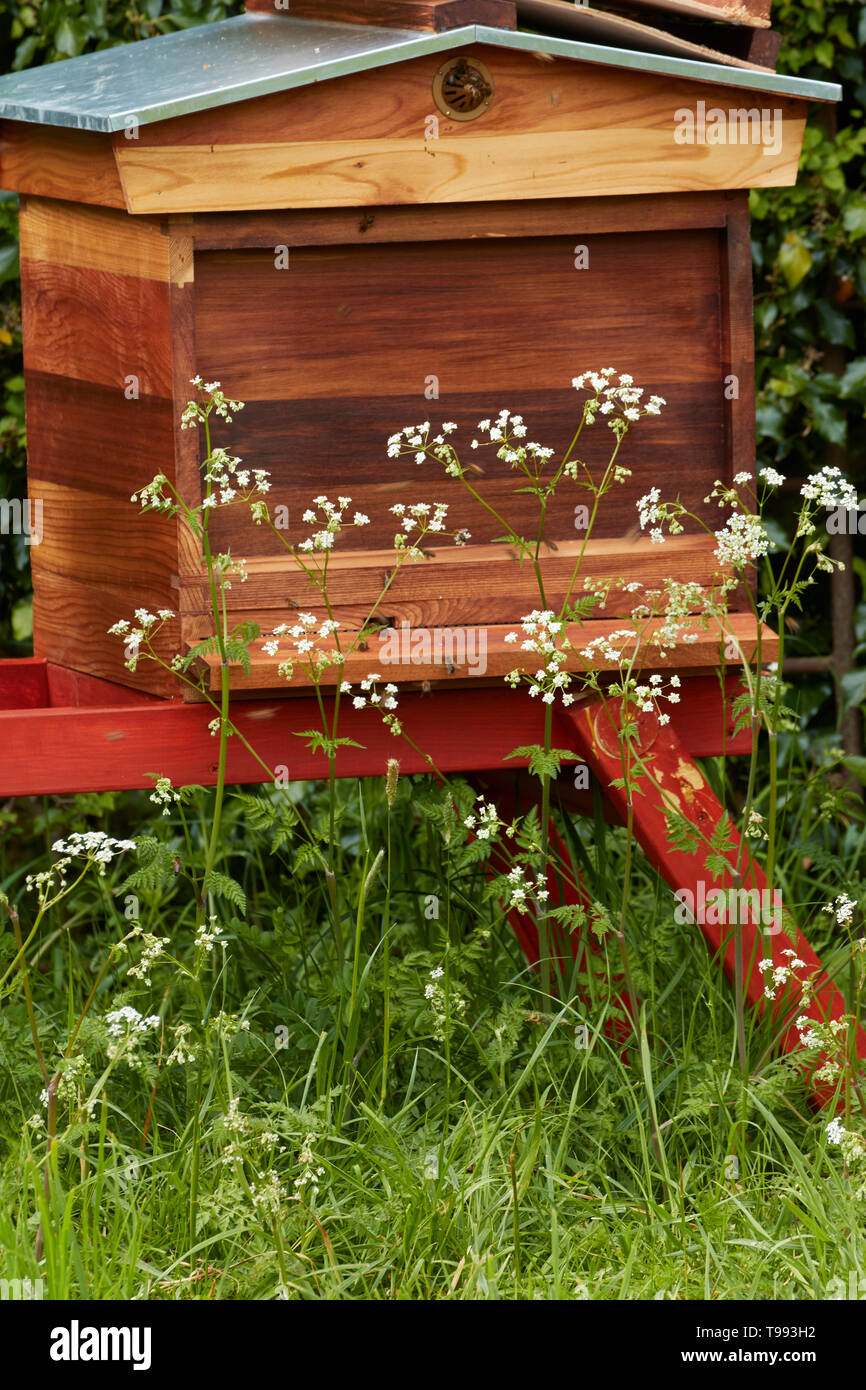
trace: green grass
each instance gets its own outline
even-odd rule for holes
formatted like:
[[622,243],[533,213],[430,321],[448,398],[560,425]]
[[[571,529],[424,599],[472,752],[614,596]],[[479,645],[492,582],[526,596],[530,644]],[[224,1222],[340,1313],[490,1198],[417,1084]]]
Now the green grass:
[[[747,1018],[748,1077],[739,1072],[732,992],[695,928],[675,925],[670,895],[638,858],[629,908],[629,951],[644,1027],[621,1048],[606,1028],[617,1010],[606,967],[591,982],[572,970],[556,998],[544,998],[485,882],[482,844],[465,843],[432,780],[401,778],[390,814],[382,782],[338,784],[338,886],[344,953],[339,959],[323,876],[303,846],[329,830],[326,786],[291,786],[299,824],[274,788],[228,792],[221,869],[234,883],[211,902],[228,940],[206,954],[194,949],[195,901],[185,872],[207,845],[208,792],[161,818],[143,794],[19,804],[4,836],[3,891],[33,918],[33,895],[22,892],[24,873],[46,867],[45,845],[76,828],[151,835],[163,848],[144,873],[127,854],[46,915],[28,952],[35,1020],[50,1072],[98,979],[58,1104],[58,1137],[44,1197],[45,1133],[27,1122],[45,1111],[19,971],[0,1010],[0,1278],[43,1278],[53,1298],[822,1299],[866,1274],[862,1197],[810,1106],[797,1067],[773,1055],[770,1026]],[[782,875],[787,900],[815,946],[841,961],[846,945],[820,906],[856,879],[863,830],[822,805],[824,783],[792,765],[800,795],[792,798]],[[595,896],[617,903],[625,832],[574,821]],[[157,962],[149,986],[125,975],[129,959],[108,951],[129,930],[132,892],[143,928],[170,938],[173,963]],[[134,1068],[107,1057],[106,1013],[126,1004],[159,1017]],[[187,1023],[196,1060],[167,1066],[180,1021]],[[12,934],[4,933],[3,969],[15,955]],[[41,1264],[33,1254],[39,1226],[45,1240]],[[387,1078],[384,1063],[386,994],[389,1036]]]

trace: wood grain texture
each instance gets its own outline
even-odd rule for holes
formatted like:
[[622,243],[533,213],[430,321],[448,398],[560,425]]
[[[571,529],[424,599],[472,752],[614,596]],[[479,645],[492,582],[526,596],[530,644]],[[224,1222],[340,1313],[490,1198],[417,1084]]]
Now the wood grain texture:
[[21,258],[25,372],[52,373],[109,386],[123,393],[127,378],[135,375],[141,395],[171,397],[171,379],[166,356],[169,339],[169,286],[159,281],[126,274]]
[[288,210],[272,213],[261,212],[196,214],[190,222],[196,251],[290,247],[456,240],[532,236],[571,235],[578,241],[582,236],[621,232],[676,230],[725,226],[732,199],[739,199],[741,194],[714,191],[706,193],[637,196],[622,200],[603,197],[439,205],[375,207],[359,212],[353,209]]
[[[430,550],[425,561],[395,568],[394,553],[333,552],[329,569],[330,610],[346,631],[357,632],[369,625],[434,629],[458,625],[515,623],[540,603],[536,574],[504,545]],[[647,592],[663,590],[667,581],[699,584],[708,596],[717,586],[722,572],[713,553],[712,537],[675,537],[660,547],[647,541],[591,540],[581,560],[578,542],[542,550],[540,565],[548,605],[560,609],[570,592],[576,599],[584,594],[584,578],[615,582],[606,600],[593,611],[593,617],[630,616],[638,604],[647,602]],[[320,592],[310,587],[304,574],[288,559],[249,560],[247,582],[232,589],[228,600],[233,622],[252,621],[267,635],[280,623],[292,623],[299,608],[316,614],[321,623],[328,615]],[[201,578],[189,582],[185,604],[184,638],[195,643],[213,631],[206,586]],[[730,611],[744,611],[748,605],[744,587],[729,596]],[[623,583],[640,584],[639,592],[625,592]],[[579,578],[572,583],[579,562]]]
[[115,137],[115,152],[130,210],[145,213],[491,201],[701,191],[794,182],[803,132],[806,104],[774,96],[773,106],[783,117],[783,141],[778,154],[765,153],[761,145],[684,145],[674,142],[675,113],[704,99],[708,108],[743,109],[767,103],[751,92],[562,60],[540,64],[531,55],[469,46],[464,53],[481,57],[492,71],[495,93],[490,107],[477,122],[455,123],[437,115],[438,127],[429,126],[436,111],[430,88],[439,57],[420,59],[327,82],[327,100],[319,84],[146,126],[134,142]]
[[110,135],[6,120],[0,122],[0,185],[3,189],[36,196],[118,208],[126,207]]
[[157,221],[145,218],[133,219],[122,211],[29,196],[20,201],[20,243],[22,259],[165,282],[169,280],[169,244]]
[[[271,144],[287,148],[325,141],[409,140],[435,147],[438,140],[428,130],[430,116],[437,115],[439,139],[474,139],[481,135],[556,134],[616,130],[624,143],[632,132],[653,129],[673,139],[675,111],[704,99],[708,106],[743,107],[766,105],[766,93],[556,58],[541,63],[531,54],[471,44],[446,56],[482,59],[494,82],[494,98],[483,116],[471,122],[451,122],[434,104],[431,87],[444,55],[435,54],[271,94],[142,126],[135,142],[115,135],[117,153],[165,148]],[[773,96],[773,103],[790,119],[805,114],[803,102]]]
[[517,28],[516,7],[512,0],[247,0],[245,7],[247,13],[291,15],[296,18],[310,18],[332,23],[363,24],[382,27],[405,28],[439,32],[473,24],[512,29]]
[[[325,669],[319,683],[326,688],[345,680],[355,684],[374,670],[392,683],[445,680],[457,683],[485,678],[502,678],[512,669],[534,670],[539,660],[505,639],[511,628],[507,625],[479,624],[471,634],[460,630],[422,630],[409,634],[376,633],[362,649],[349,652],[341,668],[335,665]],[[729,614],[724,632],[714,624],[697,624],[689,630],[696,639],[665,653],[658,650],[653,640],[661,625],[654,619],[641,624],[641,649],[644,653],[643,663],[636,663],[635,671],[707,669],[719,665],[726,636],[734,637],[747,662],[752,660],[757,646],[757,624],[751,613]],[[309,687],[312,683],[309,669],[297,659],[290,680],[279,672],[280,665],[295,654],[290,640],[284,640],[281,651],[274,655],[266,653],[258,641],[251,651],[250,676],[235,662],[230,667],[231,689],[251,691]],[[577,672],[591,669],[615,673],[619,664],[596,652],[591,661],[581,657],[579,649],[620,629],[621,619],[596,619],[566,627],[574,648],[563,668]],[[219,656],[200,658],[200,665],[209,669],[211,691],[220,690]],[[769,628],[763,628],[763,659],[773,661],[778,651],[778,638]],[[628,645],[625,639],[614,645],[623,649]]]
[[[175,674],[164,672],[152,662],[142,659],[136,673],[127,672],[124,663],[124,645],[120,638],[108,634],[107,629],[120,618],[132,618],[136,608],[143,606],[153,612],[164,603],[165,586],[162,580],[154,589],[136,580],[134,571],[130,568],[127,584],[93,583],[49,573],[34,573],[34,652],[63,666],[140,690],[164,696],[176,696],[178,683]],[[165,624],[157,641],[157,650],[163,660],[169,661],[180,646],[180,628],[177,619]]]
[[[654,484],[712,520],[703,500],[716,477],[730,476],[723,446],[724,390],[720,319],[720,234],[710,230],[588,238],[589,270],[576,270],[571,238],[495,239],[443,244],[316,248],[291,253],[289,270],[279,271],[265,252],[204,253],[197,256],[197,359],[204,376],[217,376],[247,407],[217,439],[251,465],[272,471],[271,503],[289,508],[289,540],[304,538],[301,515],[319,491],[344,492],[372,521],[353,543],[372,549],[391,547],[396,526],[389,508],[399,502],[448,500],[452,527],[468,527],[475,542],[495,540],[504,530],[434,464],[386,458],[387,437],[408,423],[455,421],[463,455],[485,471],[475,478],[479,491],[523,534],[529,504],[514,495],[520,480],[490,449],[468,450],[479,419],[505,406],[525,417],[530,434],[563,453],[573,437],[583,404],[570,385],[574,374],[600,362],[597,343],[604,342],[605,359],[669,402],[661,417],[642,420],[624,445],[621,459],[634,475],[602,502],[598,536],[626,535],[637,523],[634,502]],[[220,548],[251,556],[279,553],[278,541],[230,511],[213,516]],[[549,538],[571,542],[579,531],[575,509],[587,496],[571,486],[551,504]],[[597,480],[610,456],[611,433],[602,423],[585,431],[578,453]],[[423,398],[435,377],[438,400]],[[269,323],[266,340],[257,331],[262,321]]]
[[[428,245],[305,248],[290,256],[288,270],[277,269],[273,253],[207,253],[197,257],[196,333],[199,368],[205,376],[215,372],[234,397],[248,401],[357,399],[414,397],[418,403],[411,418],[395,419],[388,433],[433,411],[437,402],[423,399],[428,374],[438,376],[439,410],[448,419],[448,400],[459,393],[475,393],[480,416],[513,404],[500,393],[555,392],[571,410],[571,379],[598,361],[598,342],[604,342],[604,356],[652,392],[664,381],[715,381],[719,370],[719,238],[713,230],[587,238],[588,269],[575,269],[576,241],[563,237],[499,239]],[[544,352],[529,350],[543,332]]]
[[655,12],[660,15],[678,15],[693,19],[714,19],[744,25],[769,27],[772,0],[618,0],[627,9]]
[[[129,501],[130,495],[160,471],[173,479],[172,404],[166,399],[144,396],[130,401],[117,389],[53,374],[31,371],[26,374],[27,437],[31,476],[74,488],[82,494],[101,494],[134,513],[136,509]],[[119,460],[119,440],[123,449]]]
[[419,140],[322,141],[289,147],[262,145],[190,146],[118,152],[118,163],[130,210],[137,214],[273,208],[277,206],[313,207],[496,200],[503,198],[565,197],[580,194],[614,196],[714,189],[791,186],[795,183],[805,120],[787,120],[781,153],[768,156],[755,145],[672,147],[669,131],[638,130],[624,139],[621,132],[608,130],[438,139],[434,150]]

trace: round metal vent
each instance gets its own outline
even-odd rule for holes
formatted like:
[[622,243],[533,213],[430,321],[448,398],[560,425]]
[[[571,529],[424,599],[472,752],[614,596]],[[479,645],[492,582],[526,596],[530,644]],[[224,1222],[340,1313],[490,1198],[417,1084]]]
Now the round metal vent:
[[450,60],[438,70],[433,83],[433,95],[435,103],[440,111],[453,121],[470,121],[482,115],[489,105],[493,95],[493,82],[490,72],[481,61],[473,57],[470,61],[466,59]]

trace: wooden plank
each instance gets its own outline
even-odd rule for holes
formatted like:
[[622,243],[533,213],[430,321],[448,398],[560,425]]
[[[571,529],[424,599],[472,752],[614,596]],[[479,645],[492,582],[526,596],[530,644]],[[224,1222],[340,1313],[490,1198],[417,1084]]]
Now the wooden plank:
[[751,244],[750,223],[747,195],[743,195],[738,207],[733,205],[729,213],[722,262],[722,299],[723,349],[728,365],[726,376],[732,378],[730,390],[738,393],[730,398],[725,423],[728,454],[732,476],[740,472],[749,472],[754,476],[756,455],[754,399],[755,395]]
[[692,19],[721,20],[746,26],[769,27],[772,0],[618,0],[625,8],[674,15]]
[[[534,670],[538,660],[504,639],[511,629],[508,625],[488,625],[468,629],[403,631],[377,633],[368,640],[365,649],[349,652],[341,670],[334,664],[324,672],[321,683],[324,688],[346,680],[354,684],[376,670],[393,683],[450,679],[457,684],[480,677],[503,677],[513,669]],[[683,629],[696,639],[662,655],[653,640],[661,624],[656,619],[640,624],[640,649],[645,653],[644,662],[635,662],[635,670],[683,671],[718,666],[727,633],[734,637],[746,661],[752,661],[757,646],[757,627],[751,614],[729,614],[724,635],[717,626],[696,624]],[[249,678],[238,663],[230,667],[231,687],[235,692],[308,687],[311,683],[308,669],[297,661],[290,680],[278,673],[279,665],[295,653],[290,639],[284,639],[276,656],[264,652],[261,640],[252,647]],[[621,629],[622,619],[603,619],[568,625],[567,634],[574,647],[563,668],[577,672],[592,668],[604,672],[618,670],[618,664],[598,653],[589,662],[579,654],[587,644]],[[763,659],[774,660],[778,650],[778,638],[767,628],[763,628]],[[201,662],[210,668],[210,690],[220,689],[219,657],[208,657]],[[624,639],[614,646],[631,651],[633,644]],[[323,649],[331,645],[319,639]]]
[[121,211],[30,196],[22,199],[20,205],[20,236],[21,254],[24,259],[167,282],[169,278],[169,258],[168,243],[158,222],[150,219],[134,219]]
[[[678,407],[675,386],[694,381],[716,382],[719,371],[719,239],[713,231],[690,230],[671,234],[619,235],[585,239],[588,269],[576,269],[575,240],[565,237],[501,239],[426,245],[303,248],[290,257],[288,270],[276,269],[273,253],[204,253],[196,257],[196,331],[200,371],[222,380],[235,397],[249,402],[329,400],[328,412],[344,399],[360,419],[372,413],[371,400],[391,399],[395,410],[414,397],[411,415],[385,420],[379,459],[388,433],[420,418],[449,418],[450,400],[474,394],[476,411],[519,410],[515,397],[554,391],[575,419],[580,407],[569,386],[576,373],[598,362],[598,342],[604,342],[605,358],[671,403],[662,418],[667,429]],[[529,352],[517,321],[544,335],[544,353]],[[429,374],[437,376],[439,401],[423,398]],[[232,439],[247,427],[247,410],[232,428]],[[351,472],[339,463],[346,450],[334,449],[337,474]],[[652,432],[652,420],[640,425],[644,437]]]
[[607,197],[493,202],[469,205],[455,204],[377,207],[360,214],[353,209],[287,209],[280,212],[196,213],[191,225],[196,252],[251,248],[273,250],[277,245],[302,246],[456,240],[487,238],[567,235],[579,239],[588,235],[643,231],[679,230],[725,226],[730,199],[741,195],[713,191],[701,193],[641,195],[622,200]]
[[602,44],[617,48],[716,63],[748,69],[756,65],[713,44],[713,37],[719,26],[711,30],[706,27],[700,35],[687,35],[647,23],[648,16],[641,14],[640,22],[621,14],[608,12],[604,7],[581,3],[577,6],[570,0],[520,0],[521,16],[533,27],[546,34],[560,34],[574,40]]
[[246,13],[290,14],[296,18],[311,18],[333,23],[359,24],[440,32],[472,24],[511,29],[517,28],[516,7],[512,0],[291,0],[290,9],[288,0],[246,0]]
[[[196,256],[198,368],[248,405],[218,440],[250,465],[272,471],[271,503],[288,507],[291,540],[306,534],[299,518],[326,481],[328,491],[346,493],[372,523],[348,543],[368,549],[389,549],[396,527],[390,506],[399,502],[447,500],[451,525],[468,527],[475,542],[501,538],[504,527],[446,479],[437,465],[386,459],[385,440],[407,423],[455,421],[463,454],[485,471],[474,476],[480,492],[521,532],[526,529],[526,502],[514,494],[520,479],[492,450],[467,450],[480,418],[505,406],[525,417],[531,436],[563,453],[572,439],[583,404],[569,386],[574,373],[599,362],[597,343],[604,341],[606,359],[669,402],[661,418],[641,421],[620,456],[634,474],[601,503],[598,536],[624,535],[636,524],[635,500],[654,485],[713,522],[717,512],[702,502],[716,477],[729,477],[723,446],[724,397],[720,341],[719,236],[714,230],[587,238],[589,270],[576,270],[573,238],[500,239],[443,244],[318,248],[292,252],[289,270],[275,270],[274,257],[261,252],[203,253]],[[213,517],[220,548],[251,557],[279,553],[280,545],[265,528],[250,528],[236,510]],[[548,536],[555,541],[574,541],[585,494],[570,487],[560,490],[550,510]],[[580,455],[596,479],[610,456],[610,431],[596,425],[581,438]],[[528,338],[544,343],[544,353],[527,350]],[[434,401],[423,399],[431,381],[440,395]]]
[[[129,497],[160,471],[173,480],[174,462],[172,438],[173,404],[163,398],[143,395],[131,400],[115,388],[53,374],[31,371],[26,374],[26,409],[28,454],[31,477],[76,489],[91,504],[95,493],[122,505],[123,511],[133,516],[137,509]],[[146,531],[155,518],[150,514],[139,523]],[[122,466],[118,466],[118,442],[122,440]]]
[[[178,693],[178,682],[174,673],[165,673],[151,661],[140,661],[136,674],[127,671],[124,664],[124,645],[120,638],[108,634],[107,628],[121,618],[132,619],[136,607],[145,607],[154,612],[164,605],[176,608],[176,593],[173,604],[165,604],[165,585],[150,586],[137,581],[134,571],[130,568],[126,585],[92,583],[43,571],[34,573],[34,651],[59,665],[139,690],[171,697]],[[157,649],[162,659],[168,662],[180,647],[180,628],[177,619],[165,624],[157,643]]]
[[137,505],[130,502],[128,492],[121,496],[81,489],[73,475],[60,484],[41,477],[33,468],[28,482],[31,495],[43,501],[43,533],[40,545],[31,547],[34,578],[49,575],[79,579],[89,583],[124,588],[139,581],[151,591],[160,590],[160,607],[177,607],[177,593],[171,594],[170,577],[177,572],[175,529],[173,521],[154,513],[141,514]]
[[322,141],[288,146],[261,145],[187,146],[117,150],[118,165],[130,210],[136,214],[299,207],[498,200],[507,193],[514,198],[647,194],[711,189],[790,186],[795,183],[806,118],[790,116],[784,122],[780,153],[768,154],[756,145],[673,145],[671,129],[635,129],[626,136],[618,129],[438,139],[434,151],[421,140]]
[[123,393],[129,377],[135,377],[141,395],[171,397],[171,381],[166,359],[166,346],[169,340],[168,287],[162,282],[137,276],[21,258],[25,371],[57,374],[109,386]]
[[111,135],[7,120],[0,122],[0,188],[25,194],[124,209],[126,205],[114,155]]
[[[774,890],[750,854],[673,726],[662,728],[647,719],[643,751],[656,792],[635,797],[634,834],[652,864],[674,892],[688,890],[696,904],[716,889]],[[800,1051],[799,1034],[792,1020],[802,1013],[818,1021],[841,1018],[848,1010],[842,994],[828,977],[818,956],[794,922],[788,905],[783,904],[783,922],[772,922],[770,932],[749,921],[742,922],[742,959],[746,1001],[762,1015],[769,1009],[764,994],[765,979],[757,964],[767,955],[775,966],[789,964],[784,952],[792,948],[806,964],[799,977],[813,975],[816,986],[811,1004],[799,1004],[796,994],[769,1006],[775,1020],[790,1023],[780,1039],[783,1050],[796,1054]],[[572,748],[583,756],[603,782],[605,793],[623,818],[627,811],[627,791],[613,783],[623,775],[617,740],[618,717],[614,702],[563,712],[559,720],[563,735],[570,728]],[[705,869],[706,853],[687,854],[674,847],[669,838],[667,816],[673,810],[683,816],[708,840],[723,817],[733,847],[725,856],[732,868],[723,877]],[[698,920],[698,926],[713,954],[721,953],[725,974],[734,979],[736,951],[732,927]],[[811,1078],[809,1086],[816,1101],[823,1103],[834,1094],[834,1086]],[[866,1059],[866,1033],[859,1027],[856,1036],[857,1056]]]
[[[537,581],[531,565],[522,565],[507,546],[488,545],[457,548],[432,547],[425,562],[406,564],[393,580],[378,610],[378,621],[422,627],[443,627],[458,623],[514,621],[539,604]],[[595,610],[594,616],[629,616],[648,588],[661,590],[668,579],[711,587],[720,566],[713,553],[713,539],[705,536],[679,536],[658,547],[647,540],[590,540],[581,562],[581,576],[574,588],[575,599],[583,594],[583,577],[641,584],[640,594],[613,589],[606,603]],[[269,628],[280,621],[290,621],[294,605],[326,617],[321,592],[308,588],[302,574],[287,557],[248,561],[248,579],[229,594],[229,604],[236,622],[247,618]],[[339,621],[356,631],[371,619],[394,564],[394,551],[342,553],[336,550],[329,561],[329,600]],[[540,562],[548,605],[559,608],[565,600],[583,543],[566,541],[554,551],[544,546]],[[188,612],[200,618],[193,629],[198,639],[211,631],[206,583],[200,578],[189,582]],[[745,608],[745,596],[733,595],[732,612]]]
[[[173,427],[174,469],[178,494],[191,506],[197,506],[201,498],[200,452],[204,447],[197,429],[181,429],[181,416],[185,404],[196,395],[191,379],[197,375],[195,313],[195,268],[194,251],[189,224],[184,220],[171,223],[169,236],[171,267],[170,304],[170,363],[173,399],[175,404]],[[176,566],[180,581],[180,612],[184,612],[186,601],[186,582],[201,574],[202,544],[180,515],[175,522]],[[208,380],[219,379],[218,375],[204,378]]]
[[[147,773],[167,774],[176,785],[213,785],[217,779],[216,744],[207,727],[214,713],[210,706],[153,699],[113,686],[99,707],[40,709],[19,707],[0,712],[0,796],[54,794],[153,787]],[[420,751],[392,736],[375,713],[342,706],[339,729],[361,746],[340,748],[335,769],[340,777],[380,776],[389,757],[398,757],[403,773],[422,773],[430,770],[421,753],[429,752],[443,772],[463,772],[500,766],[513,748],[543,741],[544,709],[525,694],[498,687],[484,692],[451,690],[400,696],[400,715],[409,736]],[[312,695],[289,700],[238,701],[232,706],[231,719],[272,770],[288,762],[290,776],[299,780],[322,777],[322,760],[295,733],[318,725],[320,710]],[[721,754],[725,716],[716,677],[703,680],[690,677],[682,704],[672,708],[672,722],[696,757]],[[228,782],[244,784],[264,780],[265,774],[237,737],[228,743]],[[21,688],[23,661],[0,661],[0,690]],[[48,664],[28,662],[29,667],[46,670],[60,695],[60,673]],[[746,752],[749,739],[741,737],[728,751]],[[88,682],[79,678],[78,698],[87,699]],[[511,769],[525,765],[523,759],[509,760]],[[74,697],[74,686],[66,684],[65,691]]]

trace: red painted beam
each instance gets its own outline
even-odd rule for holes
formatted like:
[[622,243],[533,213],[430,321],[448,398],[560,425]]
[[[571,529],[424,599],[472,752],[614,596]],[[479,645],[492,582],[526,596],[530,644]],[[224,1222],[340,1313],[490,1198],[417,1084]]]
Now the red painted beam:
[[[655,788],[643,779],[643,794],[634,796],[634,834],[648,858],[673,891],[689,890],[696,905],[716,889],[740,888],[772,891],[759,864],[752,860],[714,792],[710,789],[673,724],[663,728],[651,717],[639,726],[644,740],[641,752],[646,758]],[[783,1029],[780,1044],[789,1053],[800,1051],[799,1034],[792,1021],[802,1013],[822,1022],[839,1018],[847,1011],[843,995],[828,977],[823,964],[787,910],[783,914],[790,933],[771,922],[769,927],[747,921],[742,923],[744,989],[746,1001],[762,1015],[768,1007]],[[614,701],[559,713],[562,737],[570,737],[572,747],[588,762],[624,822],[628,813],[626,789],[610,785],[623,775],[617,741],[618,711]],[[708,840],[723,816],[733,848],[726,855],[732,871],[722,879],[705,869],[706,854],[700,850],[691,856],[674,847],[669,840],[665,807],[677,810]],[[765,979],[757,963],[767,956],[775,967],[791,964],[784,952],[793,948],[806,967],[797,974],[815,980],[812,1003],[799,1005],[799,992],[793,985],[771,1005],[765,996]],[[697,924],[713,954],[721,953],[725,973],[732,981],[735,971],[735,946],[731,925],[697,920]],[[809,1080],[814,1098],[823,1104],[832,1093],[832,1087]],[[861,1027],[857,1034],[857,1055],[866,1059],[866,1034]],[[741,879],[735,875],[738,853],[743,870]]]
[[[216,779],[216,741],[207,729],[215,713],[211,706],[162,700],[36,660],[0,661],[0,796],[131,789],[151,786],[148,772],[168,776],[175,785],[212,785]],[[402,692],[398,711],[408,736],[446,774],[497,767],[515,747],[543,741],[543,707],[523,692],[492,688]],[[311,754],[297,732],[321,726],[318,705],[312,696],[283,696],[270,699],[235,700],[231,718],[271,769],[285,768],[293,781],[322,777],[326,769],[322,754]],[[405,772],[428,772],[429,764],[402,739],[393,737],[372,709],[357,712],[345,702],[339,732],[364,745],[361,749],[340,749],[337,775],[354,777],[383,774],[388,757],[398,757]],[[720,752],[729,723],[716,678],[689,678],[688,689],[694,695],[679,708],[678,727],[695,757]],[[233,783],[267,781],[266,774],[236,738],[229,740],[228,780]],[[749,750],[748,736],[727,744],[729,752]]]

